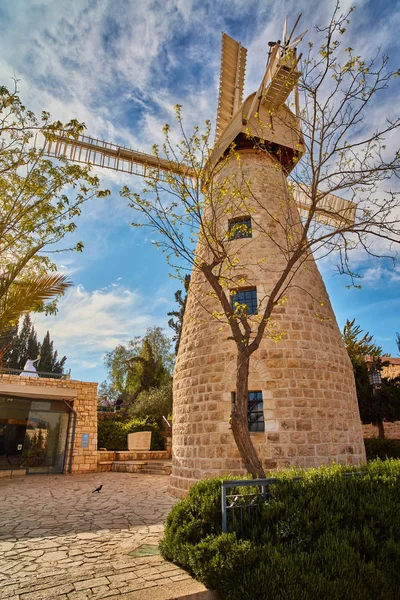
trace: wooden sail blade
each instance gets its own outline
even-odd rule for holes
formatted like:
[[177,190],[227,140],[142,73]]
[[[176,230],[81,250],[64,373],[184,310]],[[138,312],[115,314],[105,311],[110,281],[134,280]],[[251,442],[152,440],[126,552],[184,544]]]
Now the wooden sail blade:
[[[333,194],[327,194],[321,198],[313,218],[317,221],[333,227],[343,227],[354,224],[356,213],[356,203],[339,197]],[[307,217],[310,209],[311,201],[307,193],[291,181],[289,185],[298,209],[301,216]]]
[[285,102],[295,86],[300,76],[300,72],[296,71],[295,68],[289,67],[280,61],[280,63],[274,73],[270,83],[267,87],[263,96],[263,101],[266,105],[274,107],[279,107]]
[[219,95],[216,125],[216,141],[229,123],[234,113],[242,103],[245,72],[247,49],[223,32],[222,37],[222,48],[220,78]]
[[281,41],[282,46],[284,46],[286,45],[287,31],[287,16],[285,16],[284,24],[283,29]]
[[[80,136],[77,140],[60,136],[55,140],[46,140],[44,154],[52,158],[65,158],[71,161],[110,169],[144,177],[154,175],[166,182],[169,173],[179,174],[192,179],[197,179],[198,175],[191,167],[182,165],[144,153],[86,136]],[[318,221],[334,227],[354,223],[356,207],[355,203],[340,198],[332,194],[328,194],[321,199],[314,218]],[[307,216],[310,205],[309,195],[291,182],[290,187],[298,209],[303,216]]]
[[108,142],[83,135],[76,139],[58,136],[56,140],[45,140],[44,155],[54,158],[65,158],[73,162],[83,163],[145,177],[155,173],[161,180],[165,181],[169,173],[181,174],[188,177],[195,177],[195,172],[189,166],[185,167],[173,162]]
[[292,91],[295,87],[300,76],[300,72],[297,71],[297,66],[299,59],[296,55],[296,46],[301,42],[307,31],[296,37],[293,42],[290,41],[292,36],[302,14],[300,14],[287,40],[286,41],[287,20],[285,19],[281,43],[271,43],[271,49],[266,70],[262,79],[257,95],[253,102],[250,113],[250,117],[259,110],[260,102],[272,109],[278,108],[285,102]]
[[303,37],[305,36],[308,31],[308,29],[294,39],[291,43],[287,45],[287,50],[290,50],[296,48],[298,44],[302,41]]

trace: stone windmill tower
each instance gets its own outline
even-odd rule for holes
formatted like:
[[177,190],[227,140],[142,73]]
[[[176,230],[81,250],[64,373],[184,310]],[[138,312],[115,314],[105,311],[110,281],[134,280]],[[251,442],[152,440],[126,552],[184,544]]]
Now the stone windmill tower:
[[[303,231],[299,214],[308,212],[308,196],[297,188],[288,189],[286,178],[305,151],[298,119],[284,103],[300,78],[296,48],[304,34],[291,41],[297,22],[290,35],[286,36],[286,22],[281,42],[271,43],[267,67],[258,90],[242,102],[247,49],[223,33],[220,87],[215,147],[206,167],[206,175],[219,165],[213,184],[233,181],[246,202],[237,202],[231,189],[219,211],[211,219],[222,233],[226,231],[237,260],[233,300],[247,307],[248,314],[257,313],[266,301],[287,260],[290,244]],[[342,340],[324,284],[311,254],[292,274],[285,304],[276,310],[276,328],[282,338],[279,344],[266,335],[250,360],[248,411],[248,424],[253,444],[266,470],[295,465],[304,467],[335,462],[357,464],[365,459],[361,425],[356,397],[353,370]],[[201,272],[194,270],[188,296],[174,378],[173,461],[170,489],[173,494],[183,496],[191,485],[201,478],[226,474],[246,473],[232,434],[229,419],[235,397],[236,346],[218,320],[210,316],[218,307]],[[176,164],[163,159],[86,136],[76,140],[61,138],[46,144],[47,155],[100,166],[146,177],[150,169],[166,174],[177,171]],[[330,194],[324,197],[315,216],[329,226],[354,220],[356,205]],[[235,145],[235,158],[229,158],[229,147]],[[201,254],[203,241],[199,240],[196,253]]]
[[[230,277],[237,280],[232,299],[247,305],[247,314],[260,313],[290,254],[290,240],[301,234],[302,228],[297,208],[307,209],[306,196],[297,189],[289,192],[286,177],[305,151],[298,120],[284,103],[301,75],[297,69],[296,47],[303,35],[291,41],[293,33],[287,38],[285,25],[281,43],[271,43],[268,64],[259,89],[241,103],[247,50],[227,36],[223,34],[222,57],[216,145],[209,162],[210,169],[220,161],[225,161],[216,178],[220,181],[235,181],[231,198],[228,192],[218,219],[221,229],[233,233],[229,241],[239,266]],[[275,311],[277,331],[284,332],[279,343],[265,335],[250,361],[248,405],[248,424],[252,440],[265,470],[295,465],[306,467],[335,462],[354,464],[365,460],[362,432],[355,391],[353,370],[342,340],[324,284],[311,254],[297,271],[287,291],[287,302]],[[210,315],[217,302],[212,296],[210,287],[199,270],[194,270],[189,290],[174,378],[174,454],[170,490],[180,497],[198,479],[229,473],[240,474],[246,473],[233,437],[229,420],[236,386],[236,345],[229,337],[230,330]],[[318,217],[332,227],[341,220],[354,219],[355,206],[333,196],[327,196]],[[251,189],[245,201],[235,201],[239,187]],[[233,142],[235,146],[235,158],[226,159],[228,149]]]

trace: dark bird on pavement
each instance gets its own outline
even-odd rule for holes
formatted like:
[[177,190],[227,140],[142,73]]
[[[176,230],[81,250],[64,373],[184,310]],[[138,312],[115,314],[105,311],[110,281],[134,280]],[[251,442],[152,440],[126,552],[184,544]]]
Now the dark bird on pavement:
[[104,485],[101,485],[94,490],[93,491],[92,493],[99,492],[100,492],[103,486]]

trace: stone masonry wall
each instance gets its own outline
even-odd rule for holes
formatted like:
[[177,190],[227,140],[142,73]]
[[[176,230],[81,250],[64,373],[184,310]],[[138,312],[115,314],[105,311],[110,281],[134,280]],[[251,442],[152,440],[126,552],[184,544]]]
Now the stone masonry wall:
[[[97,471],[97,383],[77,381],[75,380],[65,380],[42,378],[28,378],[5,374],[0,374],[0,384],[11,384],[28,387],[30,386],[41,387],[48,389],[55,388],[68,388],[77,390],[77,398],[69,402],[77,414],[75,436],[72,457],[72,472],[76,473]],[[66,469],[69,465],[72,430],[71,425],[67,444],[68,454],[65,461]],[[88,448],[82,448],[82,433],[89,434],[89,441]]]
[[[298,270],[287,293],[287,301],[275,310],[274,332],[281,332],[282,338],[278,343],[266,336],[251,359],[249,391],[262,391],[265,426],[265,432],[251,434],[266,471],[293,465],[305,467],[331,463],[358,464],[365,460],[362,430],[356,397],[353,371],[336,322],[325,287],[314,261],[311,257]],[[194,271],[188,297],[178,355],[174,373],[173,456],[170,492],[177,496],[183,496],[191,485],[201,478],[229,474],[246,474],[229,426],[232,393],[235,389],[236,355],[234,342],[230,339],[230,329],[211,316],[212,311],[221,310],[217,301],[209,294],[210,290],[200,271]],[[269,154],[241,150],[243,181],[250,181],[254,200],[249,200],[253,227],[253,238],[232,240],[238,256],[237,281],[244,276],[248,285],[256,286],[259,300],[265,301],[285,262],[288,239],[299,234],[299,223],[289,226],[296,208],[288,204],[286,181]],[[221,176],[233,178],[237,165],[225,166]],[[228,215],[221,213],[220,218],[222,228],[228,229]]]
[[[396,421],[392,423],[388,422],[384,423],[385,438],[390,439],[396,439],[400,440],[400,421]],[[364,438],[378,438],[379,436],[378,427],[372,424],[363,424],[363,430]]]

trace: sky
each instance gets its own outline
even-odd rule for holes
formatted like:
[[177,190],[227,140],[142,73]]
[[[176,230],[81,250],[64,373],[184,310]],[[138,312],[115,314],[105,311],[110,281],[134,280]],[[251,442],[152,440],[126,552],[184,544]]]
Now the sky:
[[[292,25],[299,12],[303,12],[298,32],[308,29],[305,41],[313,39],[316,25],[326,25],[333,10],[333,0],[199,0],[0,0],[0,85],[13,86],[12,78],[17,78],[21,97],[26,106],[37,114],[44,110],[64,122],[72,118],[85,122],[88,135],[147,152],[163,139],[162,125],[174,121],[174,104],[181,103],[187,129],[208,119],[215,121],[218,94],[221,36],[222,30],[248,48],[244,97],[257,88],[265,67],[269,41],[280,37],[285,14]],[[81,239],[85,252],[58,255],[59,272],[67,273],[75,285],[61,299],[57,316],[34,316],[35,327],[41,338],[48,328],[59,354],[68,356],[67,365],[73,378],[100,382],[105,380],[104,353],[134,337],[143,335],[147,327],[162,326],[170,336],[167,312],[175,309],[174,294],[180,283],[170,277],[162,254],[152,245],[149,233],[131,227],[132,213],[118,193],[124,184],[139,192],[144,185],[139,177],[98,169],[102,187],[110,189],[110,197],[85,204],[76,232],[68,239],[68,246]],[[361,290],[348,290],[344,278],[334,274],[331,262],[319,265],[341,330],[347,319],[355,319],[364,331],[368,330],[387,353],[397,357],[395,333],[400,330],[400,269],[390,270],[388,264],[371,260],[360,265],[364,276]],[[355,3],[356,8],[346,34],[356,50],[368,54],[379,48],[390,54],[392,67],[400,66],[400,0],[376,0],[352,2],[345,0],[340,4],[344,10]],[[398,86],[386,96],[386,110],[399,116],[400,96]]]

